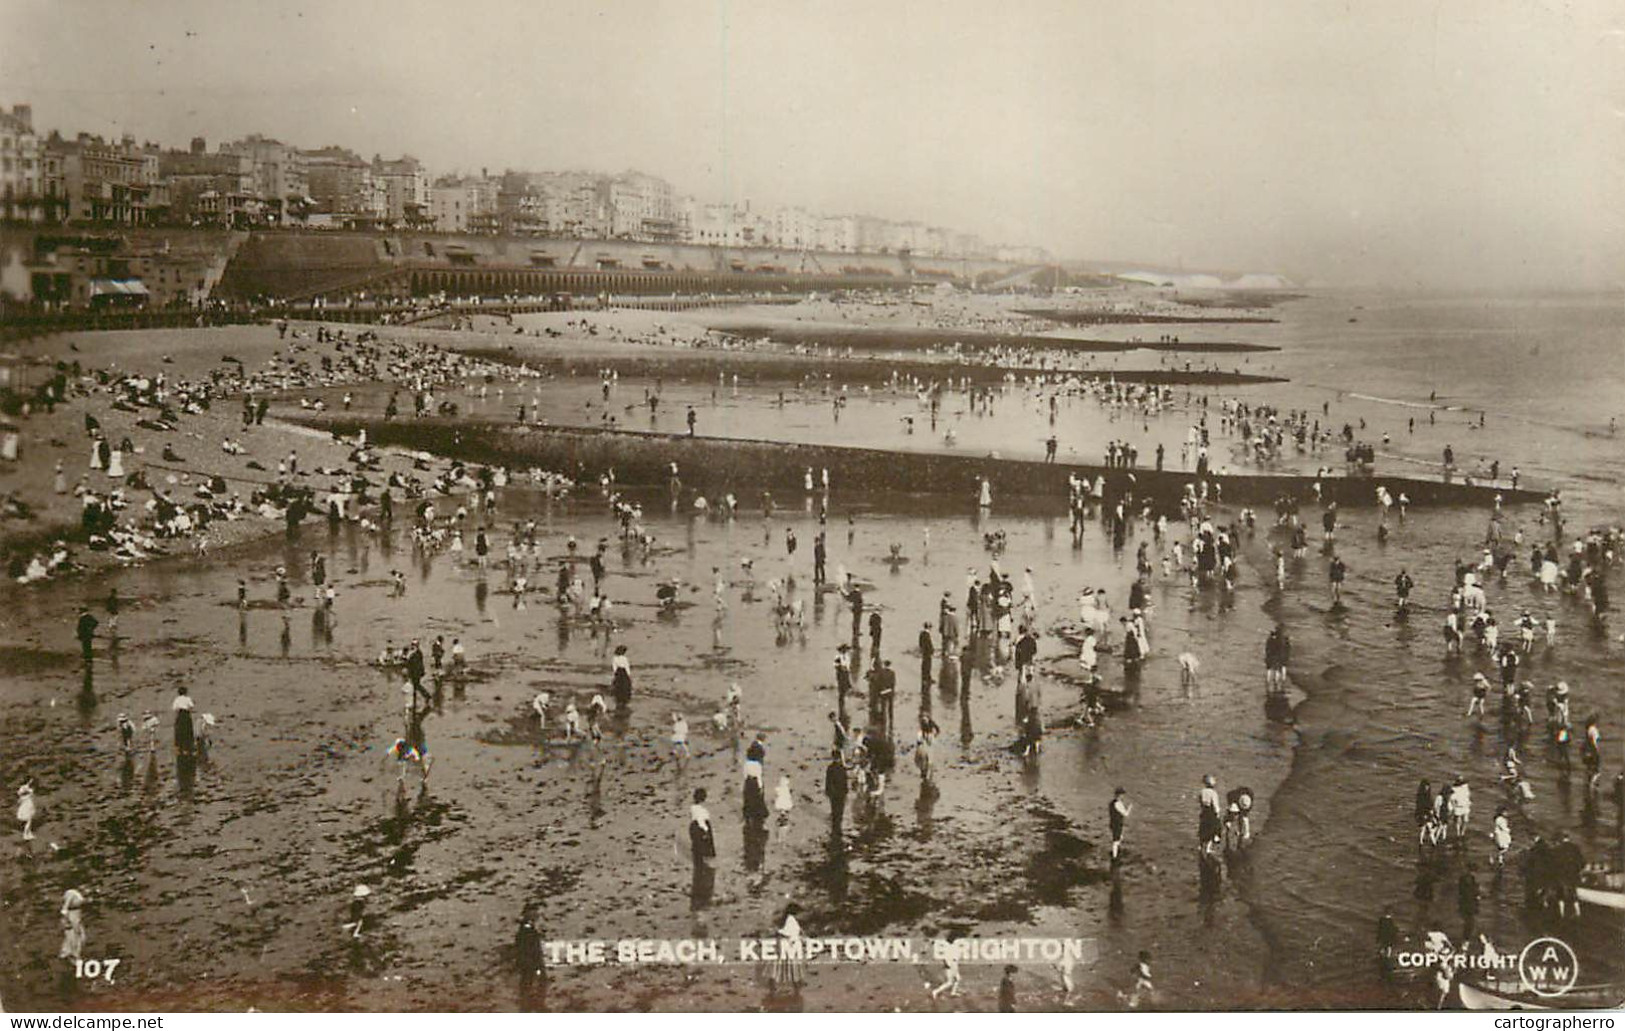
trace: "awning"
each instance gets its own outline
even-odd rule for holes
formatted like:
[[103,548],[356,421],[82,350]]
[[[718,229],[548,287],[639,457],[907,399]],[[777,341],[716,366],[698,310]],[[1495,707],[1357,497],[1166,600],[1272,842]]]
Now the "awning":
[[89,293],[92,297],[108,295],[123,295],[146,296],[150,293],[140,279],[92,279],[89,286]]

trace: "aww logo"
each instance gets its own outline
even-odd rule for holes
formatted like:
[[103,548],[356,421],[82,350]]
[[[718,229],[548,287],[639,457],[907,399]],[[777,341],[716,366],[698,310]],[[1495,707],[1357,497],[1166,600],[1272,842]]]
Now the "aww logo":
[[1574,952],[1564,941],[1550,937],[1543,937],[1530,942],[1520,954],[1518,968],[1521,982],[1530,991],[1544,997],[1561,996],[1573,988],[1578,978],[1578,963]]

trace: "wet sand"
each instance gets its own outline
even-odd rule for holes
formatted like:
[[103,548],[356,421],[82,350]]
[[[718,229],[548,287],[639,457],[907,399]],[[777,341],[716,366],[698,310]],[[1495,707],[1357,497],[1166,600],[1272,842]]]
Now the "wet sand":
[[[80,709],[70,617],[76,598],[105,584],[12,594],[20,674],[6,696],[7,782],[27,771],[41,789],[41,840],[18,850],[6,882],[14,933],[8,1000],[46,1005],[56,929],[50,899],[71,883],[91,896],[91,949],[128,958],[119,988],[93,987],[74,1006],[114,1008],[184,998],[186,1007],[437,1008],[455,983],[459,1009],[514,1006],[504,951],[522,900],[541,903],[543,932],[552,938],[766,934],[786,898],[800,901],[809,933],[1066,935],[1099,939],[1103,958],[1080,976],[1080,1006],[1111,1005],[1138,948],[1156,952],[1170,1006],[1283,1006],[1311,987],[1334,1005],[1396,1005],[1369,980],[1369,901],[1405,902],[1382,889],[1409,858],[1409,775],[1462,767],[1492,784],[1497,752],[1457,730],[1467,660],[1402,683],[1332,673],[1349,650],[1434,654],[1430,615],[1392,645],[1364,622],[1383,610],[1383,573],[1364,533],[1345,544],[1356,572],[1347,615],[1326,614],[1314,561],[1293,568],[1293,607],[1283,612],[1259,580],[1264,534],[1248,544],[1249,570],[1236,597],[1155,583],[1154,650],[1128,708],[1094,731],[1055,728],[1035,769],[1011,756],[1010,682],[984,670],[972,686],[967,743],[960,698],[930,695],[941,724],[936,795],[925,792],[906,755],[880,809],[852,806],[838,861],[831,859],[818,780],[830,656],[850,630],[841,607],[810,604],[808,640],[777,644],[764,605],[745,601],[739,559],[751,556],[758,585],[784,569],[782,527],[812,538],[811,514],[781,511],[772,521],[657,518],[658,555],[612,561],[611,588],[622,621],[612,637],[594,636],[538,598],[516,611],[498,579],[439,558],[418,563],[404,546],[321,528],[233,551],[229,563],[168,563],[115,575],[129,608],[117,653],[97,649],[94,707]],[[995,525],[1011,534],[1005,567],[1035,565],[1044,626],[1072,617],[1077,589],[1103,587],[1119,606],[1132,574],[1132,554],[1115,554],[1095,524],[1074,550],[1061,515],[953,516],[899,509],[892,500],[839,496],[836,510],[857,515],[850,546],[837,520],[830,559],[873,581],[903,688],[900,713],[919,708],[909,630],[986,555],[978,534]],[[402,816],[384,747],[400,729],[398,679],[366,665],[384,642],[430,632],[463,637],[473,672],[464,688],[448,683],[427,732],[438,763],[427,795],[408,790]],[[639,970],[629,999],[617,970],[554,970],[554,1007],[753,1007],[764,993],[749,967]],[[759,870],[748,869],[740,838],[738,754],[703,724],[733,680],[746,687],[745,724],[768,732],[768,779],[790,772],[798,805],[788,838],[768,843]],[[1195,790],[1204,771],[1258,791],[1257,848],[1213,901],[1201,901],[1192,852]],[[608,736],[601,781],[591,746],[539,745],[527,704],[537,689],[584,700],[606,687],[610,641],[630,647],[637,688],[631,719]],[[162,707],[180,681],[220,720],[209,760],[183,778],[164,738],[154,762],[120,763],[110,715]],[[240,618],[230,601],[237,572],[252,569],[255,600],[269,597],[271,564],[297,561],[310,546],[329,552],[341,592],[331,641],[303,605],[284,616],[260,603]],[[806,1000],[811,1009],[926,1007],[916,969],[817,967]],[[722,858],[717,904],[697,919],[688,912],[686,860],[676,848],[691,787],[710,788]],[[1255,653],[1276,614],[1293,632],[1306,703],[1294,728],[1266,716]],[[595,500],[559,503],[509,490],[499,524],[535,510],[545,525],[545,555],[610,529]],[[653,618],[653,583],[672,575],[703,584],[715,564],[733,581],[723,651],[712,651],[705,588],[674,622]],[[1546,672],[1583,683],[1588,705],[1625,663],[1575,630]],[[1476,524],[1444,514],[1416,517],[1397,546],[1436,563]],[[1137,803],[1127,859],[1115,880],[1103,855],[1105,801],[1125,780]],[[1047,635],[1040,653],[1046,708],[1057,721],[1069,704],[1070,648]],[[372,885],[375,928],[354,951],[338,928],[350,886]],[[1341,710],[1385,712],[1396,690],[1414,699],[1410,734],[1355,729]],[[681,770],[666,755],[664,729],[673,708],[691,714],[697,756]],[[1188,647],[1204,659],[1200,684],[1184,689],[1170,655]],[[1521,920],[1516,891],[1488,904],[1507,934]],[[411,568],[408,596],[387,601],[386,569]],[[1024,991],[1045,999],[1050,976],[1038,968],[1023,973]],[[895,539],[915,561],[893,569],[880,560]],[[1461,742],[1441,764],[1433,730]],[[971,966],[968,983],[992,985],[997,969]],[[1326,822],[1354,798],[1361,820]],[[1424,585],[1442,575],[1432,564],[1413,567]],[[809,576],[804,542],[797,584]],[[1108,684],[1124,682],[1108,657]]]
[[[713,653],[704,608],[671,622],[652,619],[653,581],[676,572],[692,583],[754,555],[759,582],[778,568],[782,527],[792,522],[810,541],[812,518],[786,512],[769,525],[661,519],[655,530],[677,550],[644,567],[635,558],[614,568],[612,592],[627,620],[613,639],[631,647],[638,690],[631,721],[611,735],[596,798],[591,749],[550,744],[541,765],[527,701],[537,689],[584,700],[606,682],[607,647],[537,598],[525,611],[447,556],[416,566],[406,599],[384,602],[383,566],[409,559],[378,542],[308,530],[298,542],[247,546],[221,566],[128,571],[117,580],[131,603],[117,655],[97,654],[94,709],[75,707],[76,678],[59,664],[34,671],[7,705],[12,760],[37,776],[46,820],[13,888],[26,898],[71,880],[98,901],[91,940],[129,958],[122,991],[154,998],[210,975],[196,1005],[435,1005],[429,987],[453,976],[471,981],[466,1005],[511,1005],[498,960],[521,898],[541,901],[551,937],[687,936],[687,864],[673,852],[690,786],[710,785],[724,859],[717,906],[704,920],[719,937],[770,932],[772,910],[791,894],[803,901],[809,929],[924,936],[953,925],[986,933],[1087,935],[1112,907],[1099,826],[1118,736],[1058,730],[1036,771],[1011,757],[1010,686],[977,681],[967,717],[955,697],[931,696],[945,735],[939,756],[939,798],[924,798],[906,755],[882,809],[849,816],[847,857],[831,869],[818,779],[830,655],[849,627],[835,603],[809,604],[809,640],[776,646],[765,612],[735,583],[724,651]],[[888,513],[854,497],[861,528],[831,555],[878,583],[874,596],[897,638],[912,638],[910,612],[932,612],[940,584],[987,560],[969,527],[911,512]],[[427,798],[409,792],[404,822],[394,813],[393,774],[381,754],[398,721],[395,679],[366,668],[366,656],[421,629],[464,637],[476,676],[462,692],[447,684],[443,714],[428,724],[438,762]],[[769,732],[769,778],[791,772],[799,804],[790,837],[770,844],[762,873],[744,870],[738,842],[738,759],[731,744],[699,728],[731,679],[746,685],[746,724]],[[212,754],[190,781],[178,780],[166,737],[150,772],[144,760],[121,773],[110,714],[162,705],[176,681],[191,681],[201,709],[221,716]],[[254,608],[240,620],[229,600],[237,569],[256,568],[255,598],[269,593],[268,565],[300,555],[307,545],[330,551],[342,585],[334,641],[313,632],[310,612]],[[1136,791],[1169,793],[1166,830],[1149,816],[1119,883],[1134,909],[1194,920],[1159,897],[1192,873],[1157,857],[1190,832],[1170,798],[1188,796],[1191,771],[1177,762],[1166,777],[1137,775]],[[1051,521],[1014,521],[1012,549],[1059,564],[1042,591],[1046,622],[1071,616],[1070,587],[1087,582],[1121,593],[1127,576],[1101,540],[1075,554]],[[378,893],[377,964],[408,979],[394,991],[365,977],[288,977],[349,962],[335,924],[351,884],[369,882]],[[815,1007],[917,1005],[917,970],[873,975],[830,968],[817,978],[859,986],[857,996],[827,995]],[[538,505],[555,553],[564,533],[608,529],[594,502],[562,505],[513,493],[513,518]],[[64,612],[35,592],[19,647],[56,655],[72,647]],[[687,990],[680,1004],[747,1005],[758,993],[749,970],[726,969]],[[556,995],[586,1009],[617,1006],[610,971],[557,973]],[[665,719],[678,707],[696,724],[697,757],[680,772],[663,753]],[[1275,741],[1263,754],[1226,762],[1261,789],[1285,763],[1291,732],[1264,732]],[[932,554],[893,571],[878,561],[892,535],[911,539],[932,526]],[[1148,668],[1139,689],[1143,707],[1177,688],[1171,662]],[[45,913],[18,928],[24,954],[47,948],[55,923]],[[1215,691],[1208,704],[1262,721],[1247,692]],[[906,647],[888,647],[902,672],[908,713],[920,704]],[[1179,738],[1184,720],[1162,712],[1149,732]],[[1071,693],[1057,680],[1045,701],[1060,717]],[[43,986],[31,977],[8,986],[7,997],[22,1000]],[[1049,641],[1044,662],[1070,672],[1060,641]],[[1105,992],[1123,959],[1114,953],[1093,987]],[[206,957],[183,943],[222,934]],[[677,971],[644,971],[642,979],[682,981]],[[100,989],[85,1004],[116,1005]],[[41,856],[45,838],[68,846]]]

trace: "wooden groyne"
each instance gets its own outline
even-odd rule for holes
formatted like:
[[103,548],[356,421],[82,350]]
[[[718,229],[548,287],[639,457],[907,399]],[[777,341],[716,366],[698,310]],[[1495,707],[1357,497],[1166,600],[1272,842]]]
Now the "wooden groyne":
[[[970,498],[979,478],[988,477],[997,496],[1066,498],[1068,474],[1106,477],[1109,497],[1131,487],[1136,496],[1168,506],[1177,505],[1187,486],[1199,483],[1194,472],[1146,469],[1122,470],[1093,465],[991,457],[984,455],[920,452],[576,427],[524,426],[514,423],[435,418],[394,420],[299,412],[289,421],[349,436],[365,428],[370,442],[456,456],[473,463],[546,468],[590,483],[612,468],[618,485],[654,488],[668,484],[673,462],[685,487],[705,492],[734,491],[747,500],[763,489],[791,496],[802,490],[805,469],[827,470],[843,491],[953,495]],[[1347,507],[1374,507],[1378,485],[1421,506],[1490,506],[1498,493],[1507,504],[1542,500],[1540,492],[1374,474],[1323,479],[1324,496]],[[1218,486],[1225,501],[1267,506],[1285,495],[1311,502],[1313,478],[1305,475],[1209,474],[1209,484]]]
[[1270,317],[1231,315],[1190,315],[1167,313],[1122,312],[1094,309],[1018,309],[1017,314],[1072,325],[1090,325],[1159,324],[1173,325],[1196,324],[1266,324],[1280,321]]
[[1139,350],[1199,354],[1267,353],[1282,350],[1278,346],[1236,341],[1123,341],[1044,336],[1036,334],[986,332],[977,330],[950,330],[902,326],[759,325],[725,323],[712,327],[713,332],[746,340],[863,351],[884,350],[916,350],[960,348],[971,352],[994,348],[1015,348],[1110,354],[1121,354]]

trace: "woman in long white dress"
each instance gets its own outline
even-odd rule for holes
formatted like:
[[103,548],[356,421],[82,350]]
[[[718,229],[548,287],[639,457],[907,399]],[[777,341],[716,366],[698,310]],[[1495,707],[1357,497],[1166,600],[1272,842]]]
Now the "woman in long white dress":
[[16,813],[17,820],[23,825],[22,836],[23,841],[32,841],[35,836],[32,830],[32,821],[35,815],[35,804],[34,791],[31,782],[25,782],[17,790],[19,801]]
[[774,993],[785,987],[793,994],[799,993],[804,982],[805,963],[800,954],[801,930],[796,915],[799,911],[797,905],[792,903],[787,906],[784,920],[777,932],[779,948],[779,957],[776,961],[772,981]]
[[1087,627],[1080,644],[1078,659],[1083,677],[1086,681],[1092,679],[1098,668],[1098,651],[1096,635],[1093,627]]
[[70,888],[64,892],[60,913],[63,932],[63,939],[59,951],[59,958],[78,960],[81,956],[85,940],[85,934],[82,919],[82,909],[86,900],[83,894],[76,889]]
[[1096,590],[1087,595],[1085,602],[1081,607],[1081,615],[1084,625],[1095,630],[1099,645],[1106,645],[1109,640],[1108,632],[1110,625],[1110,607],[1103,591]]

